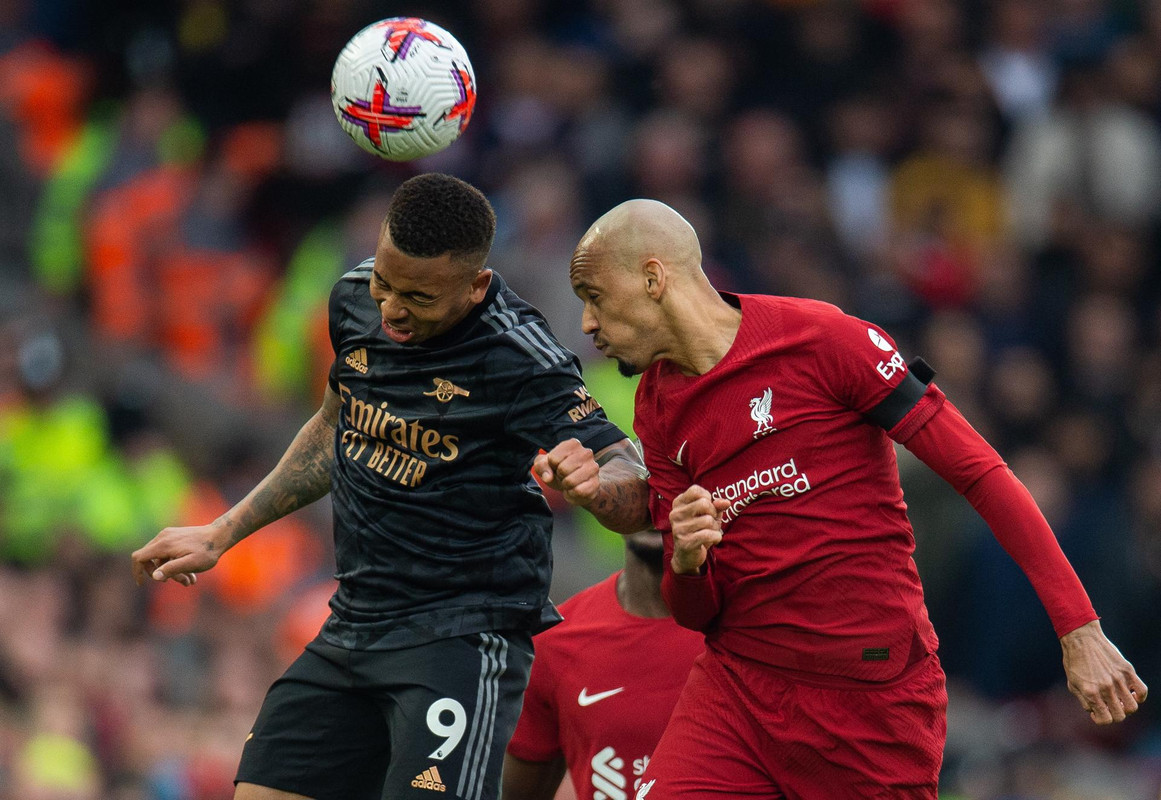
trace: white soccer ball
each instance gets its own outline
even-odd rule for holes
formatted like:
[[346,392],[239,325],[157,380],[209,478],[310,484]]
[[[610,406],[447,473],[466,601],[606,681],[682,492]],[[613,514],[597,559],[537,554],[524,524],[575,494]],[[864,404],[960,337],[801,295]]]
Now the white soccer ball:
[[477,96],[474,72],[465,49],[448,31],[430,22],[414,17],[395,17],[375,23],[358,32],[341,51],[334,65],[331,82],[332,105],[341,126],[362,149],[391,161],[406,161],[439,152],[456,140],[469,123]]

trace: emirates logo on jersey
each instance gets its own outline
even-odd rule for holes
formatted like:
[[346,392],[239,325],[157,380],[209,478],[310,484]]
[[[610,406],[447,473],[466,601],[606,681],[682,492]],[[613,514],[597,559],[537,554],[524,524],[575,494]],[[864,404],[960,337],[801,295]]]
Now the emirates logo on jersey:
[[772,403],[772,388],[767,387],[760,396],[753,398],[749,401],[750,415],[757,427],[753,434],[753,439],[759,439],[777,430],[773,424],[773,418],[770,412]]

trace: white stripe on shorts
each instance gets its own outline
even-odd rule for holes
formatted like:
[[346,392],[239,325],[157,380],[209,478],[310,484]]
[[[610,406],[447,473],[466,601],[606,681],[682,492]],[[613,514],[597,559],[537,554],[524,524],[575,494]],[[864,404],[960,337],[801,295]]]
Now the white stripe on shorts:
[[482,794],[492,747],[495,722],[500,689],[499,682],[506,669],[508,643],[503,637],[492,633],[481,633],[481,642],[478,648],[481,654],[481,669],[476,702],[476,709],[457,788],[457,794],[466,800],[479,800]]

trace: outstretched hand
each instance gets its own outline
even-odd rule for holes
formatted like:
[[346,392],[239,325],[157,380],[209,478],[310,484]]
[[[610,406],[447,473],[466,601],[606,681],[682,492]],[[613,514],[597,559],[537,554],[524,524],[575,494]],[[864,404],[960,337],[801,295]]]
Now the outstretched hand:
[[690,574],[697,573],[708,557],[709,548],[719,543],[722,538],[722,513],[731,503],[723,498],[714,499],[706,488],[694,484],[674,500],[669,517],[673,536],[674,552],[671,560],[674,572],[678,574]]
[[147,577],[157,581],[173,580],[185,586],[196,584],[196,574],[212,568],[220,557],[222,549],[218,543],[220,534],[219,526],[213,524],[204,526],[172,527],[164,529],[147,544],[131,554],[132,573],[138,586],[143,585]]
[[1104,725],[1124,721],[1127,715],[1134,713],[1147,698],[1148,688],[1112,642],[1105,637],[1098,621],[1095,620],[1061,637],[1064,667],[1070,692],[1076,697],[1095,724]]

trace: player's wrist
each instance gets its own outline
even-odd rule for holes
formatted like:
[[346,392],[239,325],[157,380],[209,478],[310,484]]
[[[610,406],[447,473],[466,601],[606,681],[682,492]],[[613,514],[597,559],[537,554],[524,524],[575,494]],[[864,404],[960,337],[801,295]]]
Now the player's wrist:
[[209,534],[206,541],[207,551],[218,558],[234,545],[254,531],[246,530],[233,515],[228,513],[210,523],[209,527]]
[[683,560],[675,553],[671,560],[671,568],[675,575],[695,577],[704,574],[704,567],[705,563],[704,559],[698,561],[694,559]]

